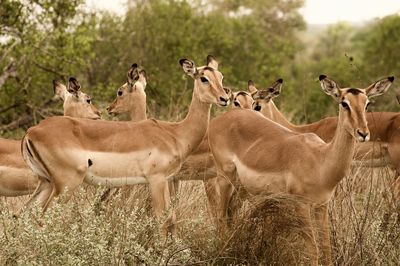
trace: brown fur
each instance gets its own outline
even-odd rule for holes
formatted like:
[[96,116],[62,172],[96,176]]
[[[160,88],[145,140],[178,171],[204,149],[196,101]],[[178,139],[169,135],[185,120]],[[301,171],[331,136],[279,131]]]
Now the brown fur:
[[[83,181],[88,170],[88,159],[92,161],[91,169],[100,169],[99,176],[105,171],[107,175],[113,172],[112,165],[104,165],[91,156],[91,152],[96,151],[104,152],[104,156],[112,156],[113,153],[122,155],[129,152],[133,155],[132,161],[139,161],[138,168],[130,169],[130,175],[139,176],[148,180],[156,214],[159,218],[170,205],[170,196],[168,184],[168,178],[178,172],[185,158],[199,145],[205,134],[208,124],[211,105],[213,103],[225,106],[228,104],[228,97],[222,86],[222,74],[216,69],[218,65],[212,57],[207,57],[208,67],[196,68],[192,61],[185,59],[180,61],[184,71],[195,80],[192,101],[186,118],[182,122],[172,123],[151,119],[138,122],[120,122],[98,121],[60,117],[46,119],[37,126],[29,129],[25,139],[31,141],[50,171],[53,188],[46,188],[43,193],[35,194],[31,201],[38,198],[45,209],[54,197],[63,192],[67,187],[71,194]],[[26,147],[23,154],[26,160],[32,160],[39,166],[40,162],[30,157]],[[175,214],[171,213],[167,220],[167,225],[173,225]],[[50,195],[46,198],[40,199],[43,194]],[[148,157],[143,157],[145,152],[148,152]],[[27,147],[25,140],[22,146]],[[116,161],[111,163],[127,163]],[[123,179],[125,175],[116,177]],[[208,81],[203,82],[200,77]],[[123,169],[117,169],[120,173]]]
[[[364,141],[368,139],[368,130],[365,115],[365,107],[368,100],[366,94],[372,96],[382,94],[390,86],[391,82],[379,87],[371,86],[357,94],[353,94],[349,89],[340,89],[337,84],[321,75],[321,85],[324,90],[338,101],[346,101],[352,110],[350,112],[344,107],[339,107],[339,124],[335,132],[335,136],[330,143],[326,143],[314,134],[301,134],[290,130],[264,117],[255,111],[240,109],[232,110],[210,122],[209,135],[210,148],[214,156],[219,177],[219,218],[224,219],[227,214],[227,210],[234,187],[244,187],[249,194],[279,193],[283,192],[301,196],[311,203],[298,210],[306,222],[306,227],[311,227],[311,206],[318,208],[313,209],[322,229],[322,246],[325,263],[331,263],[327,211],[326,205],[331,197],[335,187],[348,171],[353,157],[355,140]],[[318,265],[318,251],[313,230],[305,229],[306,245],[310,252],[312,265]]]
[[[0,167],[8,167],[0,171],[0,196],[18,196],[30,194],[34,191],[38,184],[38,176],[29,169],[24,160],[21,154],[21,140],[0,139]],[[71,78],[69,87],[72,89],[72,82],[74,86],[73,94],[67,91],[67,87],[57,81],[53,81],[55,97],[61,98],[64,102],[64,116],[71,116],[86,117],[96,119],[100,118],[100,113],[96,107],[90,102],[89,104],[90,97],[84,93],[80,91],[80,86],[76,79]]]

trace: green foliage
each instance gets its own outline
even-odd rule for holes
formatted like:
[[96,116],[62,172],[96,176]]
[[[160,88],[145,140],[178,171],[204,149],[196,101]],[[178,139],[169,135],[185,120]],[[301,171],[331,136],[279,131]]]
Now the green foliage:
[[[1,20],[1,35],[8,40],[0,44],[2,54],[16,42],[2,63],[3,67],[12,58],[18,58],[18,77],[9,79],[0,91],[1,100],[0,104],[4,106],[20,103],[13,113],[9,112],[3,115],[3,123],[11,122],[24,113],[34,113],[31,107],[39,106],[51,96],[51,80],[56,78],[65,80],[70,76],[76,76],[83,85],[83,89],[92,94],[103,106],[113,98],[116,90],[126,79],[126,73],[132,63],[139,63],[147,71],[149,80],[147,90],[149,104],[157,116],[172,103],[178,104],[179,109],[167,109],[169,114],[175,115],[182,112],[189,102],[191,94],[191,80],[182,73],[178,60],[184,57],[191,58],[199,65],[203,65],[207,54],[213,54],[219,61],[225,77],[225,84],[245,88],[246,81],[251,78],[263,83],[270,76],[278,76],[300,48],[300,43],[294,33],[304,27],[304,23],[298,11],[303,1],[238,1],[239,7],[227,8],[218,1],[203,2],[153,0],[149,1],[130,1],[125,16],[121,17],[107,13],[93,14],[82,8],[81,1],[29,1],[21,2],[7,1],[3,12],[13,14]],[[34,19],[28,16],[29,12],[38,13]],[[11,20],[18,15],[18,23],[13,24]],[[19,34],[10,34],[15,31]]]

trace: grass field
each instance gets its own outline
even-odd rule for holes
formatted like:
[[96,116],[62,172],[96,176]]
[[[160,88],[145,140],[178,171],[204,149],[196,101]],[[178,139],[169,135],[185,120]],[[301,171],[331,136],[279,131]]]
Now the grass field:
[[[26,197],[1,199],[0,232],[0,265],[63,265],[67,264],[80,265],[189,265],[219,264],[264,265],[308,265],[307,256],[299,231],[303,229],[301,221],[295,216],[294,207],[299,199],[286,195],[274,195],[244,203],[240,213],[236,216],[232,229],[223,233],[218,233],[208,212],[206,198],[202,182],[194,181],[181,182],[180,193],[174,204],[178,216],[177,235],[172,238],[165,239],[160,231],[158,222],[153,216],[147,187],[139,186],[124,190],[109,201],[100,212],[95,203],[104,189],[85,186],[67,204],[58,200],[42,218],[39,209],[24,213],[20,219],[12,219],[12,213],[21,206]],[[391,186],[395,174],[387,168],[373,169],[353,167],[350,174],[338,186],[333,199],[330,204],[331,240],[333,251],[333,260],[336,265],[398,265],[400,254],[400,210],[393,197]]]

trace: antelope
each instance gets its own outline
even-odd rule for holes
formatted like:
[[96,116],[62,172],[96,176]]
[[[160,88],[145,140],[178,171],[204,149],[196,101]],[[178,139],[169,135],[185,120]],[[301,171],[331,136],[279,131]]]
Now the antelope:
[[[400,140],[400,136],[397,131],[400,125],[400,114],[391,112],[374,112],[365,114],[370,131],[370,142],[356,143],[356,147],[353,165],[359,165],[371,167],[380,167],[388,165],[395,169],[397,179],[393,184],[395,200],[400,198],[400,150],[399,146]],[[274,104],[273,99],[279,95],[281,91],[283,80],[279,78],[269,89],[257,90],[253,81],[249,80],[248,85],[248,89],[254,98],[253,109],[260,112],[266,117],[293,131],[301,133],[315,133],[326,142],[331,141],[334,136],[338,121],[338,117],[328,117],[314,123],[303,125],[295,125],[289,122]],[[390,82],[394,82],[394,77],[388,77]]]
[[[337,125],[337,117],[328,117],[310,124],[300,125],[295,125],[288,121],[276,106],[273,101],[273,98],[279,96],[282,86],[283,80],[279,78],[274,85],[267,89],[259,90],[255,87],[253,81],[249,80],[248,85],[248,89],[252,95],[254,100],[253,109],[260,112],[266,117],[293,131],[301,133],[315,133],[322,139],[327,142],[331,141],[334,135]],[[383,135],[379,136],[380,131],[376,129],[378,119],[381,123],[380,116],[385,113],[367,113],[367,119],[371,132],[371,142],[361,143],[356,144],[356,154],[355,159],[360,160],[373,157],[372,162],[369,166],[382,166],[382,160],[378,160],[386,155],[384,150],[387,150],[387,145],[383,144],[375,143],[375,141],[381,141],[387,137]],[[389,77],[393,82],[395,77]]]
[[[21,154],[21,140],[4,139],[0,138],[0,196],[15,197],[30,194],[34,191],[38,184],[38,177],[29,168],[24,161]],[[92,119],[96,119],[100,118],[100,113],[96,107],[92,105],[91,98],[80,90],[81,86],[75,78],[69,78],[68,88],[58,81],[53,81],[54,92],[55,94],[54,98],[61,98],[64,102],[63,108],[65,116],[69,116],[84,117]]]
[[337,185],[349,170],[353,156],[355,143],[368,141],[370,137],[366,119],[366,108],[369,102],[368,98],[380,95],[387,91],[393,81],[392,77],[380,80],[363,89],[357,88],[340,88],[338,84],[322,74],[319,78],[323,91],[334,98],[339,104],[338,124],[332,142],[326,143],[314,133],[300,133],[290,130],[252,110],[240,109],[232,110],[214,119],[209,125],[209,138],[210,148],[215,160],[219,181],[224,181],[226,185],[219,187],[219,199],[218,218],[223,219],[227,216],[228,205],[234,189],[243,188],[250,195],[277,193],[290,193],[303,198],[307,201],[296,208],[298,212],[304,219],[304,236],[312,265],[318,265],[318,249],[311,220],[311,211],[315,214],[317,226],[322,228],[321,235],[322,240],[323,262],[331,264],[331,257],[327,205]]
[[[145,90],[147,83],[146,73],[145,70],[139,68],[138,64],[134,63],[131,67],[127,74],[127,82],[120,87],[117,91],[117,95],[113,102],[106,108],[107,112],[111,115],[117,116],[123,114],[128,113],[130,117],[130,121],[135,122],[145,120],[147,119],[146,106],[146,95]],[[118,188],[109,188],[101,195],[99,203],[105,201],[112,195],[114,195],[118,192]]]
[[235,107],[247,109],[251,109],[253,107],[254,101],[250,93],[249,93],[245,91],[240,91],[232,93],[232,102],[234,106]]
[[130,114],[130,121],[139,121],[147,119],[146,108],[146,95],[145,90],[147,83],[146,74],[145,70],[139,68],[135,62],[131,67],[127,75],[128,81],[122,86],[118,89],[116,98],[106,109],[110,115],[118,115],[126,113]]
[[[207,66],[196,67],[193,61],[184,58],[179,61],[184,72],[195,80],[192,99],[187,116],[181,122],[168,122],[151,119],[138,122],[97,121],[65,117],[54,117],[46,119],[36,126],[29,129],[22,141],[22,153],[25,160],[32,170],[39,175],[40,179],[38,187],[26,205],[38,200],[45,211],[54,197],[68,190],[67,196],[72,194],[83,182],[94,185],[102,185],[113,187],[148,183],[156,216],[160,218],[170,207],[170,196],[168,183],[179,170],[186,157],[197,147],[203,138],[208,127],[211,105],[228,106],[229,98],[223,88],[222,81],[223,77],[218,68],[218,62],[211,56],[207,56]],[[172,231],[175,219],[174,211],[171,210],[162,226],[169,231]]]

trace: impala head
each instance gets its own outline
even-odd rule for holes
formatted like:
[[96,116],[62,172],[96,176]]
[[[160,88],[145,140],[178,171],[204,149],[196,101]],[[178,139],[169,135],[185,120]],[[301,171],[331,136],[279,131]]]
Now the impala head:
[[116,115],[125,113],[129,113],[135,106],[140,104],[142,105],[146,103],[146,99],[145,88],[147,84],[146,73],[143,69],[139,69],[138,65],[135,63],[133,63],[127,74],[127,82],[120,87],[117,92],[117,96],[113,102],[106,108],[109,114]]
[[53,84],[55,96],[61,98],[64,102],[64,115],[67,116],[92,119],[101,119],[101,112],[92,104],[91,97],[81,91],[81,86],[79,82],[75,78],[71,77],[69,80],[67,87],[58,81],[53,80]]
[[357,141],[362,142],[368,141],[370,137],[369,129],[368,129],[366,117],[366,112],[369,102],[369,97],[374,97],[385,93],[394,80],[394,77],[389,77],[376,81],[369,86],[363,89],[359,88],[340,88],[338,84],[324,75],[320,75],[319,78],[322,88],[327,94],[332,96],[339,104],[339,117],[343,116],[343,126]]
[[255,86],[253,81],[251,80],[248,81],[248,90],[251,94],[253,98],[254,102],[253,103],[253,109],[257,111],[261,111],[272,99],[280,95],[281,90],[283,82],[283,79],[279,79],[274,83],[267,89],[262,89],[258,90]]
[[200,99],[200,101],[205,102],[210,104],[214,103],[223,106],[227,106],[229,103],[229,97],[222,84],[223,76],[218,70],[218,63],[210,54],[207,58],[207,65],[200,67],[196,67],[193,61],[186,59],[182,59],[179,61],[185,73],[190,76],[194,79],[194,90]]
[[253,103],[254,101],[250,93],[245,91],[240,91],[232,93],[232,100],[233,106],[237,108],[252,109]]

